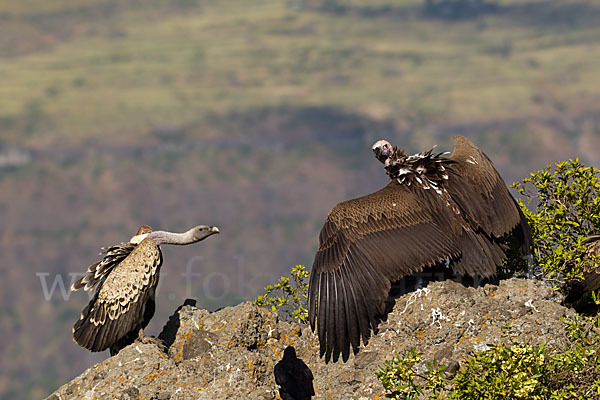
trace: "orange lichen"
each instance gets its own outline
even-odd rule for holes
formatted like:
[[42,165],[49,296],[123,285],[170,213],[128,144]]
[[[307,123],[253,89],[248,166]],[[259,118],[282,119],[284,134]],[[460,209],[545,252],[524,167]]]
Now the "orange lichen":
[[273,356],[276,358],[280,358],[282,357],[282,353],[277,351],[277,347],[275,346],[272,347]]
[[461,337],[460,337],[456,343],[454,344],[457,345],[463,342],[464,341],[469,341],[473,339],[470,336],[466,335]]
[[182,353],[183,349],[183,345],[188,342],[192,335],[192,329],[189,329],[188,331],[183,334],[183,340],[180,341],[177,345],[177,351],[173,357],[173,359],[177,362],[182,361],[183,357]]
[[165,375],[165,372],[158,371],[154,371],[144,377],[145,380],[152,381],[159,377],[159,375]]

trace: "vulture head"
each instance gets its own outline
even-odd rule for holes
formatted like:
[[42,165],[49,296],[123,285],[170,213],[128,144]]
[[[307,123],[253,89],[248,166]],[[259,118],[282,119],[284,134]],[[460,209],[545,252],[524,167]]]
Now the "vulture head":
[[188,231],[192,234],[193,242],[195,242],[200,241],[214,234],[218,234],[220,232],[219,231],[218,227],[214,226],[199,225]]
[[372,150],[376,158],[387,166],[388,164],[388,159],[393,152],[393,148],[391,144],[386,140],[379,140],[372,146]]

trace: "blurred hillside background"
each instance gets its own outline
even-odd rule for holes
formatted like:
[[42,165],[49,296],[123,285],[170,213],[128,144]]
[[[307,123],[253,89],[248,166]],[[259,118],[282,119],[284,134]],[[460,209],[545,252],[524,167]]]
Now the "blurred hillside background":
[[143,222],[159,229],[182,231],[198,223],[219,225],[222,234],[194,246],[162,249],[165,259],[157,301],[157,313],[146,333],[156,335],[174,309],[188,297],[197,298],[199,306],[213,309],[252,298],[297,263],[311,265],[322,221],[334,203],[376,190],[388,182],[382,167],[372,156],[370,146],[377,138],[386,138],[414,153],[437,144],[440,150],[451,150],[453,134],[465,134],[490,156],[508,184],[552,162],[576,157],[593,166],[600,164],[600,2],[589,0],[500,0],[496,3],[474,0],[218,0],[45,0],[0,1],[0,313],[0,399],[40,399],[109,353],[93,354],[80,348],[71,340],[71,328],[88,299],[85,293],[62,291],[96,259],[101,246],[127,240]]

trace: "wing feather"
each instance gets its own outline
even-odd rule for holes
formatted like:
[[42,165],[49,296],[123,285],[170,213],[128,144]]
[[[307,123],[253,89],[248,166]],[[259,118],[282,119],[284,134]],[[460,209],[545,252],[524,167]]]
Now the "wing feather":
[[339,344],[341,338],[338,335],[339,331],[338,327],[339,319],[339,306],[340,300],[338,297],[336,277],[335,271],[332,271],[328,274],[329,278],[329,292],[332,297],[332,301],[329,303],[330,313],[328,321],[329,323],[328,330],[329,340],[332,344],[328,346],[326,356],[329,357],[334,351],[334,354],[339,354],[340,349]]
[[325,322],[326,326],[325,333],[324,349],[326,357],[329,359],[335,345],[335,309],[335,304],[336,298],[333,289],[332,280],[332,273],[327,271],[326,278],[327,286],[326,291],[326,295],[328,300],[324,307],[326,307]]
[[320,282],[319,291],[319,304],[317,310],[319,315],[318,319],[318,323],[319,331],[318,331],[320,347],[320,354],[321,358],[324,354],[326,349],[326,336],[327,328],[326,324],[327,318],[327,313],[329,312],[328,299],[329,299],[327,282],[328,278],[328,273],[320,274],[319,284]]
[[[370,327],[368,305],[366,302],[367,297],[363,289],[367,287],[363,275],[355,270],[355,260],[353,252],[350,250],[348,260],[344,261],[348,268],[350,279],[349,285],[354,295],[357,312],[356,316],[357,326],[350,329],[354,329],[359,332],[359,337],[362,337],[363,342],[365,345],[368,341],[370,331]],[[359,342],[356,340],[356,346],[352,348],[355,353],[358,351]]]
[[356,331],[351,333],[350,328],[352,325],[356,326],[356,322],[353,318],[350,309],[353,305],[350,295],[347,290],[346,273],[346,268],[342,264],[342,268],[338,271],[340,276],[340,288],[344,303],[343,312],[343,319],[341,322],[341,328],[343,329],[342,354],[343,359],[347,359],[349,357],[350,349],[350,344],[355,341],[354,339],[358,337]]
[[[529,233],[529,228],[524,217],[500,175],[494,167],[490,159],[465,137],[456,135],[454,151],[449,158],[455,162],[452,166],[455,173],[449,175],[447,189],[451,196],[471,223],[471,228],[475,230],[481,229],[490,237],[499,238],[513,231],[518,225]],[[529,240],[530,234],[525,234],[524,239]],[[530,248],[531,243],[526,243]]]
[[85,275],[81,278],[72,284],[71,289],[73,292],[83,288],[87,291],[93,289],[103,282],[113,269],[117,265],[127,257],[136,246],[136,245],[129,243],[123,243],[103,248],[101,254],[105,254],[102,260],[89,266]]
[[317,307],[317,302],[320,298],[319,293],[320,288],[320,284],[321,274],[310,274],[309,283],[309,287],[314,288],[318,288],[314,291],[309,291],[308,300],[308,305],[309,323],[311,326],[315,326],[315,319]]
[[334,271],[337,302],[336,303],[336,346],[334,349],[334,360],[337,360],[339,354],[342,353],[347,358],[350,352],[345,350],[349,345],[346,310],[347,308],[346,302],[347,300],[345,295],[343,277],[340,270]]
[[[358,349],[360,344],[360,320],[358,316],[360,312],[356,300],[356,295],[352,286],[348,269],[346,264],[344,264],[341,272],[344,276],[344,291],[347,299],[346,306],[347,325],[348,329],[349,341],[353,349]],[[349,345],[346,350],[349,354]]]
[[464,229],[461,238],[462,257],[453,264],[452,268],[454,272],[459,275],[464,275],[490,277],[494,275],[496,271],[496,267],[502,263],[504,258],[504,252],[498,243],[491,241],[483,235],[476,234],[469,229]]
[[341,352],[344,359],[348,357],[350,345],[356,353],[361,339],[365,345],[372,331],[376,333],[378,318],[385,310],[385,303],[392,281],[414,273],[447,257],[456,257],[460,255],[459,244],[454,241],[453,226],[446,221],[453,221],[447,216],[446,206],[433,191],[422,190],[417,193],[393,182],[381,190],[370,195],[338,204],[330,212],[321,231],[319,248],[315,256],[310,282],[309,297],[309,321],[313,329],[318,325],[318,333],[321,346],[321,355],[325,354],[328,361],[333,353],[335,360]]

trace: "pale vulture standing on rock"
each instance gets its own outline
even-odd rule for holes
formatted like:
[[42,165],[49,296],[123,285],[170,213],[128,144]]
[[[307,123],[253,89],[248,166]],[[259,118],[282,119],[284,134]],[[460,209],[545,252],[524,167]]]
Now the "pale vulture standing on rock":
[[449,157],[429,151],[409,156],[383,139],[371,147],[377,159],[383,163],[391,182],[382,189],[369,195],[337,204],[329,213],[322,228],[309,282],[309,318],[312,329],[317,325],[321,356],[348,359],[351,344],[354,353],[359,352],[360,338],[365,346],[372,332],[376,332],[378,322],[385,313],[385,303],[392,283],[435,265],[447,264],[455,275],[493,277],[506,257],[501,239],[512,232],[525,256],[531,254],[531,234],[525,218],[490,159],[465,137],[456,136],[454,151]]
[[195,243],[219,232],[218,228],[201,225],[195,227],[183,233],[175,233],[163,231],[154,231],[148,225],[142,225],[136,234],[128,242],[103,248],[104,258],[89,267],[86,274],[72,285],[71,290],[96,290],[93,298],[82,312],[80,318],[73,327],[73,339],[82,347],[95,352],[109,349],[112,356],[124,347],[134,342],[138,338],[146,340],[143,330],[153,316],[155,307],[154,296],[159,279],[159,274],[162,261],[160,245],[164,244],[185,245]]

